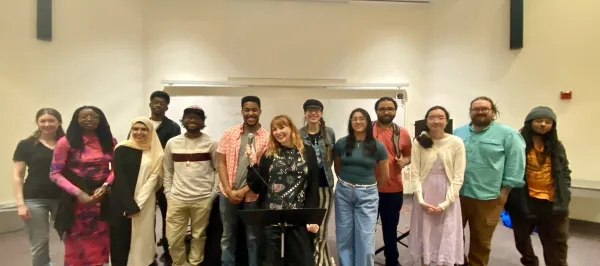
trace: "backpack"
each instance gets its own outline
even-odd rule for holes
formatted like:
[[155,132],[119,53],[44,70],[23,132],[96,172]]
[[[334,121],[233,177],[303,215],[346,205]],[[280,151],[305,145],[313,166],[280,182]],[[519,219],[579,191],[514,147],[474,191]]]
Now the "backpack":
[[[396,155],[397,157],[401,157],[400,148],[398,145],[400,137],[400,129],[398,125],[396,123],[392,122],[393,133],[392,140],[396,153]],[[373,123],[373,127],[374,126],[377,121],[374,121]]]

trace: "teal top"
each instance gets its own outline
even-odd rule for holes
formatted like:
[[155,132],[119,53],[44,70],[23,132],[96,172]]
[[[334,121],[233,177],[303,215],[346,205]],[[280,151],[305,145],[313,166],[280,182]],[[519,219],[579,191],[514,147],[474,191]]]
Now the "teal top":
[[495,122],[493,122],[485,129],[475,133],[470,124],[458,128],[454,130],[454,134],[462,139],[465,145],[467,162],[464,177],[464,182],[460,191],[460,195],[481,200],[488,200],[498,198],[501,186],[518,187],[524,187],[525,164],[526,160],[525,151],[525,142],[521,135],[514,129],[506,125]]
[[384,160],[388,158],[388,154],[383,144],[379,141],[375,139],[377,150],[374,155],[370,156],[364,154],[364,143],[359,141],[357,147],[353,148],[351,156],[346,156],[345,148],[347,137],[347,135],[336,142],[334,148],[334,153],[336,157],[339,156],[340,160],[340,173],[338,173],[339,178],[348,183],[359,185],[370,185],[376,183],[375,170],[379,161]]

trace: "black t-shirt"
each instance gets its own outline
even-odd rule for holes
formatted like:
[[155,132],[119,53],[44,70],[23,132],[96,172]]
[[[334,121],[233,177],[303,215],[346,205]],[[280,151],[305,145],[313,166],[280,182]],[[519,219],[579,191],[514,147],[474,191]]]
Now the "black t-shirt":
[[60,198],[61,190],[55,183],[50,180],[49,176],[50,168],[53,156],[53,150],[47,147],[40,142],[37,142],[29,138],[19,142],[13,156],[13,161],[22,161],[26,163],[28,172],[23,189],[23,199],[56,199]]
[[319,138],[321,137],[320,132],[316,132],[318,133],[308,135],[311,142],[311,144],[315,150],[317,156],[318,162],[320,168],[319,173],[319,186],[322,187],[329,187],[328,181],[327,180],[323,162],[322,163],[322,158],[321,151],[319,147]]

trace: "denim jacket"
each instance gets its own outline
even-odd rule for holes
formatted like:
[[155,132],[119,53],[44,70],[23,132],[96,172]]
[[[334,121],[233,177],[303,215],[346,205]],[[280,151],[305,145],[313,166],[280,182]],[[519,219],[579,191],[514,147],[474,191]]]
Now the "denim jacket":
[[[327,136],[329,145],[327,149],[326,149],[324,140],[322,135],[320,135],[318,145],[321,157],[321,161],[325,163],[324,168],[327,181],[329,187],[334,187],[334,176],[332,168],[333,162],[333,149],[336,141],[335,134],[334,130],[330,127],[326,127]],[[309,137],[307,126],[305,126],[299,130],[304,143],[312,147],[311,141]],[[326,160],[329,151],[332,155],[329,161]]]

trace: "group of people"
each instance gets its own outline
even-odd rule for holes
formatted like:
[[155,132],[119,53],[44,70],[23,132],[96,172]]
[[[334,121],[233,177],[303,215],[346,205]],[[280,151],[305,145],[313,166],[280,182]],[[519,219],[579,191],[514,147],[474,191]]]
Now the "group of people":
[[[414,190],[409,247],[411,255],[425,265],[487,265],[493,233],[505,206],[512,218],[515,240],[523,265],[538,265],[539,261],[533,252],[530,236],[536,226],[544,247],[544,259],[547,265],[566,265],[570,176],[565,150],[556,134],[556,116],[549,107],[536,107],[527,116],[520,132],[495,121],[498,111],[493,101],[486,97],[477,97],[470,104],[471,123],[456,129],[453,135],[445,132],[450,116],[444,107],[434,106],[425,114],[426,130],[412,141],[408,131],[393,122],[398,106],[394,98],[382,97],[374,105],[378,120],[373,121],[368,112],[360,107],[352,111],[348,119],[348,135],[337,139],[334,130],[326,125],[323,118],[324,106],[319,100],[309,99],[303,105],[305,125],[299,129],[287,115],[277,115],[265,127],[260,123],[261,103],[256,95],[241,98],[242,123],[225,130],[218,143],[204,132],[207,118],[203,108],[192,106],[185,109],[180,121],[186,131],[182,134],[178,124],[165,116],[170,100],[168,93],[157,91],[150,96],[151,116],[131,120],[128,138],[118,143],[113,137],[106,116],[96,107],[86,105],[75,110],[66,134],[62,127],[62,117],[56,109],[42,108],[36,115],[37,131],[19,143],[14,155],[14,184],[19,216],[25,220],[29,232],[33,266],[50,265],[48,241],[51,221],[65,245],[65,266],[111,264],[115,266],[139,266],[156,265],[155,209],[158,204],[162,219],[162,237],[158,242],[164,248],[163,261],[168,265],[238,265],[243,257],[245,265],[335,265],[327,243],[330,212],[335,212],[335,234],[339,263],[343,266],[374,265],[376,221],[381,218],[386,265],[398,266],[397,230],[403,201],[402,169],[410,165],[410,180]],[[297,226],[240,226],[240,211],[262,209],[297,209],[322,208],[327,211],[322,223]],[[463,229],[468,223],[470,230],[469,256],[464,255]],[[282,229],[286,233],[284,258],[280,257]],[[241,241],[245,249],[237,249]]]

